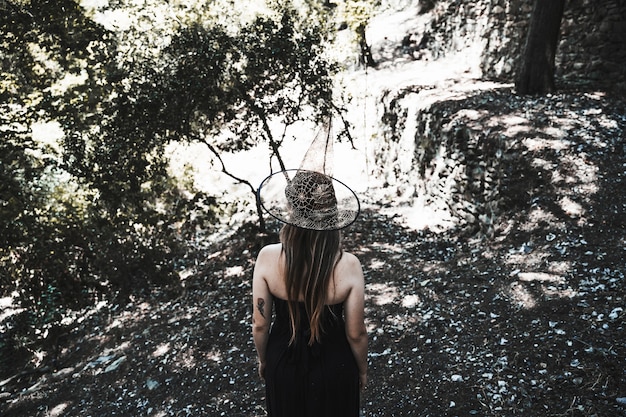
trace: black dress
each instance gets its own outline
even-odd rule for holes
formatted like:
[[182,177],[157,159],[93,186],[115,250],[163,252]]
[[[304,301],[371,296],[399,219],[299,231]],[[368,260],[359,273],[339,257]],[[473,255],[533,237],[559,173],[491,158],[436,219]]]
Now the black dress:
[[303,303],[299,305],[301,312],[301,324],[295,342],[289,346],[291,335],[288,302],[274,297],[276,317],[271,329],[267,347],[265,376],[267,413],[269,417],[359,417],[359,391],[358,368],[345,334],[345,324],[343,318],[343,303],[329,306],[332,313],[326,309],[324,317],[324,332],[320,342],[309,346],[310,327]]

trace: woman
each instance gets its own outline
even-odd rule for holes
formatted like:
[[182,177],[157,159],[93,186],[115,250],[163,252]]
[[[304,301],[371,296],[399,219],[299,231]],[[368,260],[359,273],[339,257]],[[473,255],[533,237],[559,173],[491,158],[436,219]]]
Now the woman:
[[[285,223],[280,233],[280,243],[265,246],[258,254],[253,277],[253,336],[258,355],[259,375],[265,380],[267,411],[269,417],[323,416],[359,417],[359,393],[367,384],[367,334],[364,322],[364,278],[360,262],[355,256],[342,250],[340,229],[353,222],[358,214],[358,200],[351,189],[347,199],[337,201],[334,185],[348,188],[331,177],[313,171],[298,171],[291,180],[287,172],[269,177],[261,185],[259,195],[264,208],[274,216]],[[272,177],[288,181],[283,189],[286,200],[283,206],[263,199],[261,190],[268,190]],[[276,317],[272,324],[273,310]]]

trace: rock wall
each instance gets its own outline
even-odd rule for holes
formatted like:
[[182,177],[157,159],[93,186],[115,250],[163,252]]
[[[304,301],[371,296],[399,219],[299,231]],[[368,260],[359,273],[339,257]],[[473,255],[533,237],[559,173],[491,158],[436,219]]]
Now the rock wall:
[[438,215],[435,222],[422,219],[421,223],[437,227],[456,227],[471,233],[493,234],[493,221],[500,213],[503,166],[507,165],[507,152],[510,142],[501,133],[502,129],[496,125],[505,108],[510,108],[508,101],[511,91],[477,90],[469,94],[465,91],[449,92],[443,100],[440,93],[433,89],[413,87],[385,97],[381,102],[384,107],[384,139],[375,156],[377,169],[376,176],[383,180],[383,188],[388,194],[384,199],[409,206],[418,216]]
[[585,0],[571,0],[566,3],[566,8],[561,28],[561,40],[557,53],[557,76],[570,80],[580,80],[618,94],[626,95],[626,73],[624,69],[626,65],[626,0],[605,0],[601,1]]
[[[516,97],[511,90],[496,89],[487,85],[483,88],[477,83],[473,91],[447,90],[443,94],[435,85],[405,86],[393,91],[384,91],[378,103],[378,115],[381,121],[379,136],[380,144],[374,155],[376,177],[381,179],[390,200],[400,201],[413,209],[428,213],[439,212],[452,223],[472,233],[479,231],[488,235],[493,232],[492,226],[503,207],[518,207],[528,203],[529,192],[512,193],[503,182],[520,175],[515,170],[524,165],[510,149],[519,140],[517,130],[536,122],[531,134],[542,135],[545,106],[555,107],[558,113],[559,101],[569,97],[556,97],[538,108],[533,98]],[[402,54],[413,59],[436,59],[480,44],[482,79],[512,83],[524,43],[532,6],[532,0],[482,0],[477,2],[461,1],[428,2],[432,7],[422,9],[424,18],[419,29],[409,33],[391,56],[396,58]],[[556,57],[557,73],[557,88],[565,86],[581,87],[587,90],[603,90],[623,96],[626,90],[626,0],[568,0],[561,26],[562,34]],[[543,179],[538,177],[529,182],[524,180],[518,185],[531,187]],[[511,195],[520,197],[519,203],[504,205],[503,199],[511,199]],[[532,168],[523,173],[527,179]],[[534,117],[520,121],[530,114]]]
[[[425,57],[436,59],[444,55],[462,50],[478,43],[482,48],[481,67],[484,78],[509,82],[513,82],[518,64],[524,45],[534,0],[500,0],[454,1],[446,0],[434,3],[434,7],[430,9],[420,8],[431,18],[428,27],[421,27],[409,32],[401,48],[417,59]],[[622,95],[626,95],[626,72],[623,68],[626,64],[626,0],[567,0],[561,26],[561,37],[556,56],[557,83],[581,84],[605,90]]]

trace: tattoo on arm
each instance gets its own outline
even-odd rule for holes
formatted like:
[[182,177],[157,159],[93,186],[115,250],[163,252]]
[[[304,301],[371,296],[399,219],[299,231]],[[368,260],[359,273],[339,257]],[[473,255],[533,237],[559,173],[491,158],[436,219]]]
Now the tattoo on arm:
[[257,308],[259,311],[259,312],[263,318],[266,318],[265,313],[265,309],[264,311],[265,305],[265,300],[262,298],[258,298],[257,301]]

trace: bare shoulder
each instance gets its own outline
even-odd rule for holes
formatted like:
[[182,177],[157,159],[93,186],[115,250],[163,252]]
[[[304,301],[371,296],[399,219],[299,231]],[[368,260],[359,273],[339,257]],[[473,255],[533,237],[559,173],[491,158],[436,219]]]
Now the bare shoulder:
[[336,273],[340,280],[342,282],[350,287],[356,284],[362,284],[363,280],[364,280],[361,262],[354,254],[348,252],[344,252],[337,266]]
[[257,261],[262,261],[266,259],[272,259],[280,255],[282,250],[282,246],[279,242],[275,244],[265,245],[259,252],[257,256]]
[[360,260],[352,253],[344,252],[337,266],[335,275],[337,294],[338,298],[345,302],[346,312],[353,313],[361,309],[365,290],[365,279]]
[[362,268],[361,263],[357,256],[351,253],[347,252],[343,252],[342,256],[339,263],[340,266],[349,270],[355,270],[355,269],[360,271]]
[[254,276],[267,280],[276,274],[276,269],[279,263],[279,259],[281,254],[282,248],[282,244],[272,244],[263,247],[259,252],[256,259],[254,269]]

